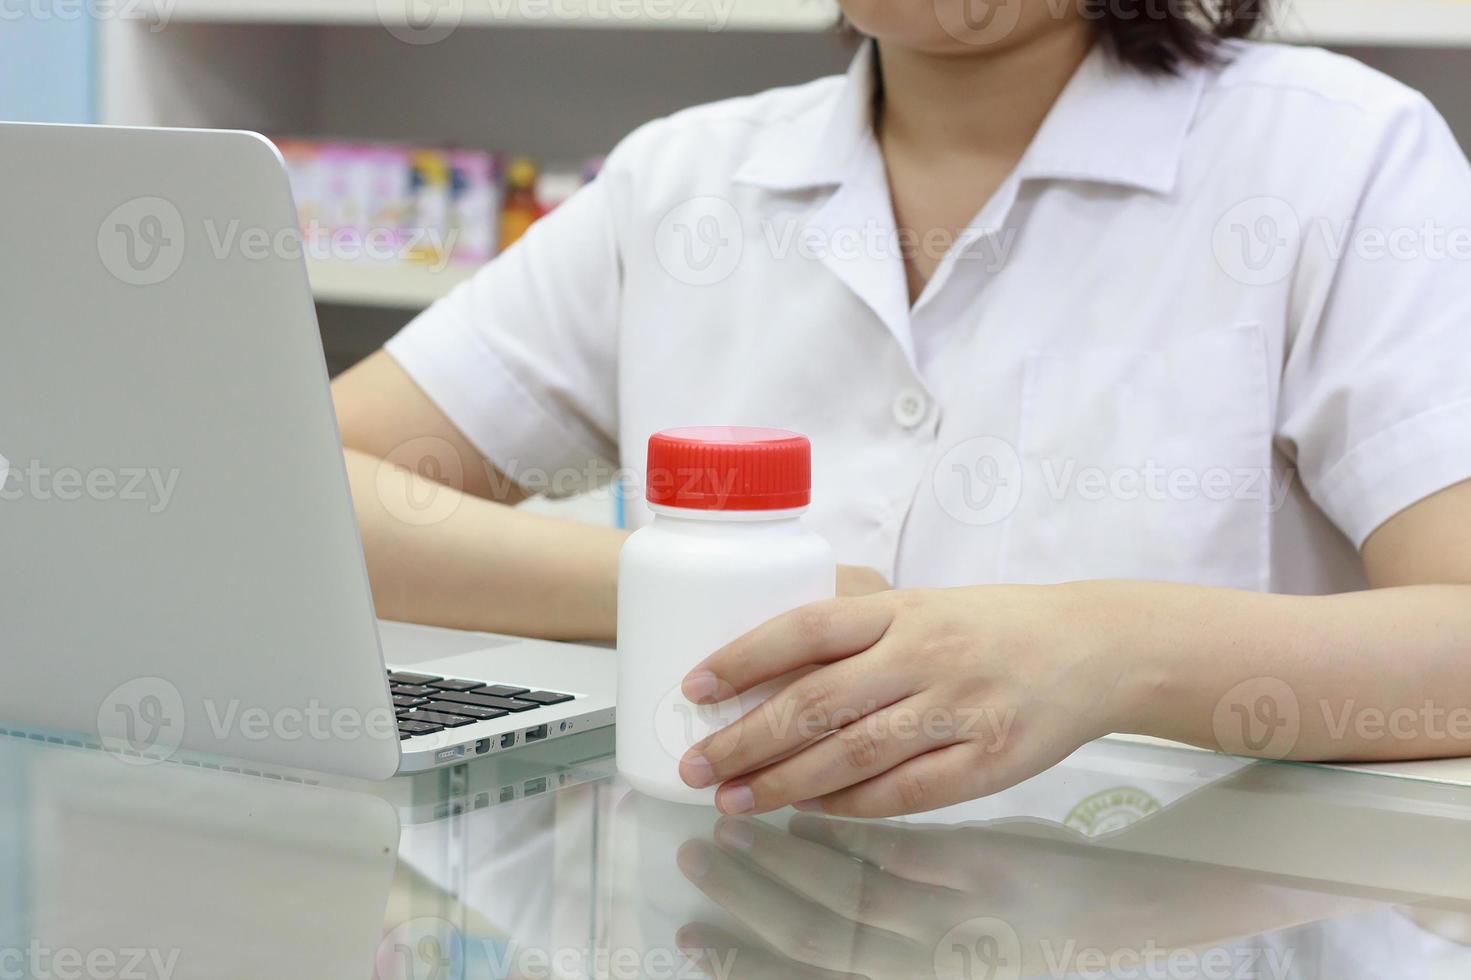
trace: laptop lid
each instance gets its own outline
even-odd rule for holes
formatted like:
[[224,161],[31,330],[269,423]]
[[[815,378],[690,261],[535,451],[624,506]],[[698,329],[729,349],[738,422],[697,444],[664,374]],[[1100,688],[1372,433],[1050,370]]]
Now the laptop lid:
[[257,134],[0,123],[0,209],[8,225],[1,241],[0,455],[9,463],[0,496],[0,633],[6,677],[0,683],[0,720],[100,735],[120,756],[143,760],[180,748],[376,779],[393,774],[400,756],[376,626],[287,179],[276,149]]

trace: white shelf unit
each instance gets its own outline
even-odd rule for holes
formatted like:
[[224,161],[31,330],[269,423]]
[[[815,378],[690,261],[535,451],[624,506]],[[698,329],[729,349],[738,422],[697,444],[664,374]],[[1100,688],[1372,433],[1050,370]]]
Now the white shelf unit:
[[780,31],[813,31],[827,28],[837,19],[837,5],[831,0],[442,0],[415,12],[416,0],[176,0],[168,19],[181,22],[211,22],[373,25],[408,27],[440,23],[464,27],[507,26],[588,28]]
[[[120,19],[103,23],[102,120],[124,124],[251,128],[273,135],[318,135],[483,146],[569,163],[606,150],[636,125],[681,107],[842,70],[849,53],[827,29],[837,20],[834,0],[433,0],[175,0],[162,24]],[[1282,0],[1274,15],[1276,37],[1295,42],[1355,47],[1352,53],[1428,92],[1463,138],[1471,143],[1471,104],[1464,82],[1471,74],[1471,0]],[[322,303],[411,311],[422,308],[468,277],[473,270],[330,262],[311,265],[313,287]],[[409,9],[430,10],[454,27],[426,44],[407,27]]]
[[1471,48],[1471,0],[1291,0],[1277,14],[1275,36],[1286,41],[1332,46]]
[[[822,31],[835,21],[838,9],[833,0],[438,0],[431,23],[457,28],[492,27],[663,29],[702,31]],[[1288,41],[1328,45],[1471,46],[1471,0],[1293,0],[1279,5],[1277,37]],[[176,23],[210,23],[380,26],[398,28],[424,27],[413,19],[414,0],[175,0],[167,19]]]
[[[608,151],[623,135],[650,119],[692,104],[797,82],[842,69],[850,56],[842,40],[827,30],[838,20],[834,0],[434,0],[174,0],[164,20],[118,19],[103,24],[101,51],[101,119],[115,124],[247,128],[275,136],[317,136],[467,146],[530,154],[551,163],[571,164]],[[425,307],[473,274],[473,269],[452,266],[440,271],[389,263],[321,261],[309,265],[314,290],[321,303],[412,311]],[[417,7],[448,19],[453,29],[420,36],[407,27],[407,11]]]
[[423,309],[473,275],[476,270],[473,266],[451,265],[440,268],[405,263],[314,259],[307,262],[312,289],[319,302],[326,303],[375,306],[412,311]]

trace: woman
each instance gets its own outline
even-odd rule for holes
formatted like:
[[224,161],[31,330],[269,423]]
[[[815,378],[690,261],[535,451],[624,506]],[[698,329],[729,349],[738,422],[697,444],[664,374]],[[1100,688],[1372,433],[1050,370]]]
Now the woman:
[[729,814],[796,804],[845,816],[931,810],[1019,782],[1108,731],[1143,733],[1272,758],[1407,758],[1471,754],[1471,338],[1471,172],[1444,123],[1421,96],[1353,62],[1321,51],[1245,43],[1255,0],[1230,0],[1207,31],[1176,7],[1013,0],[981,10],[963,0],[844,0],[845,16],[865,38],[847,76],[690,110],[639,129],[612,154],[602,177],[335,386],[379,609],[392,618],[572,638],[612,636],[618,532],[559,523],[506,508],[537,488],[577,489],[608,459],[638,474],[647,435],[669,425],[722,423],[785,426],[811,435],[817,455],[812,521],[845,561],[841,598],[783,616],[709,657],[685,682],[692,700],[712,700],[808,664],[817,668],[682,760],[689,784],[722,784],[717,802]]

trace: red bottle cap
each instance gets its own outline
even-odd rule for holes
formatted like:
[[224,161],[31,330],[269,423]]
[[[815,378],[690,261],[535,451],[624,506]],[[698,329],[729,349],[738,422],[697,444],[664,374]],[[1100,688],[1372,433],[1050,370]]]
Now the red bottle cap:
[[679,428],[660,431],[649,438],[647,461],[646,499],[650,504],[702,510],[741,511],[777,510],[804,507],[810,503],[811,475],[811,448],[809,440],[800,434],[780,429],[712,426]]

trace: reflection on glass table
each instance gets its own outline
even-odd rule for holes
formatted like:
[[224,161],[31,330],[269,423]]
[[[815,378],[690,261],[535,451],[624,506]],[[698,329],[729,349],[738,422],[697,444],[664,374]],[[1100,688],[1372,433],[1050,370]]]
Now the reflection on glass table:
[[11,739],[0,740],[0,977],[42,980],[180,980],[184,978],[367,977],[381,930],[381,913],[393,880],[400,827],[392,806],[374,796],[184,766],[127,764],[104,752]]
[[788,812],[744,820],[642,797],[611,778],[406,830],[402,862],[416,886],[390,914],[388,925],[439,958],[396,962],[398,977],[421,977],[436,963],[454,977],[947,977],[988,980],[1012,977],[1361,978],[1471,977],[1471,873],[1460,857],[1471,852],[1471,789],[1305,767],[1257,764],[1186,749],[1102,741],[1008,793],[911,821],[844,821]]
[[988,980],[1026,977],[1357,980],[1461,980],[1471,971],[1471,788],[1301,766],[1257,764],[1188,749],[1107,741],[1088,746],[1058,767],[1003,794],[907,821],[846,821],[787,811],[747,820],[641,797],[615,779],[608,733],[591,733],[523,753],[379,785],[325,780],[319,785],[177,765],[129,766],[99,751],[0,739],[0,977],[280,978],[411,980],[582,978],[935,977]]

